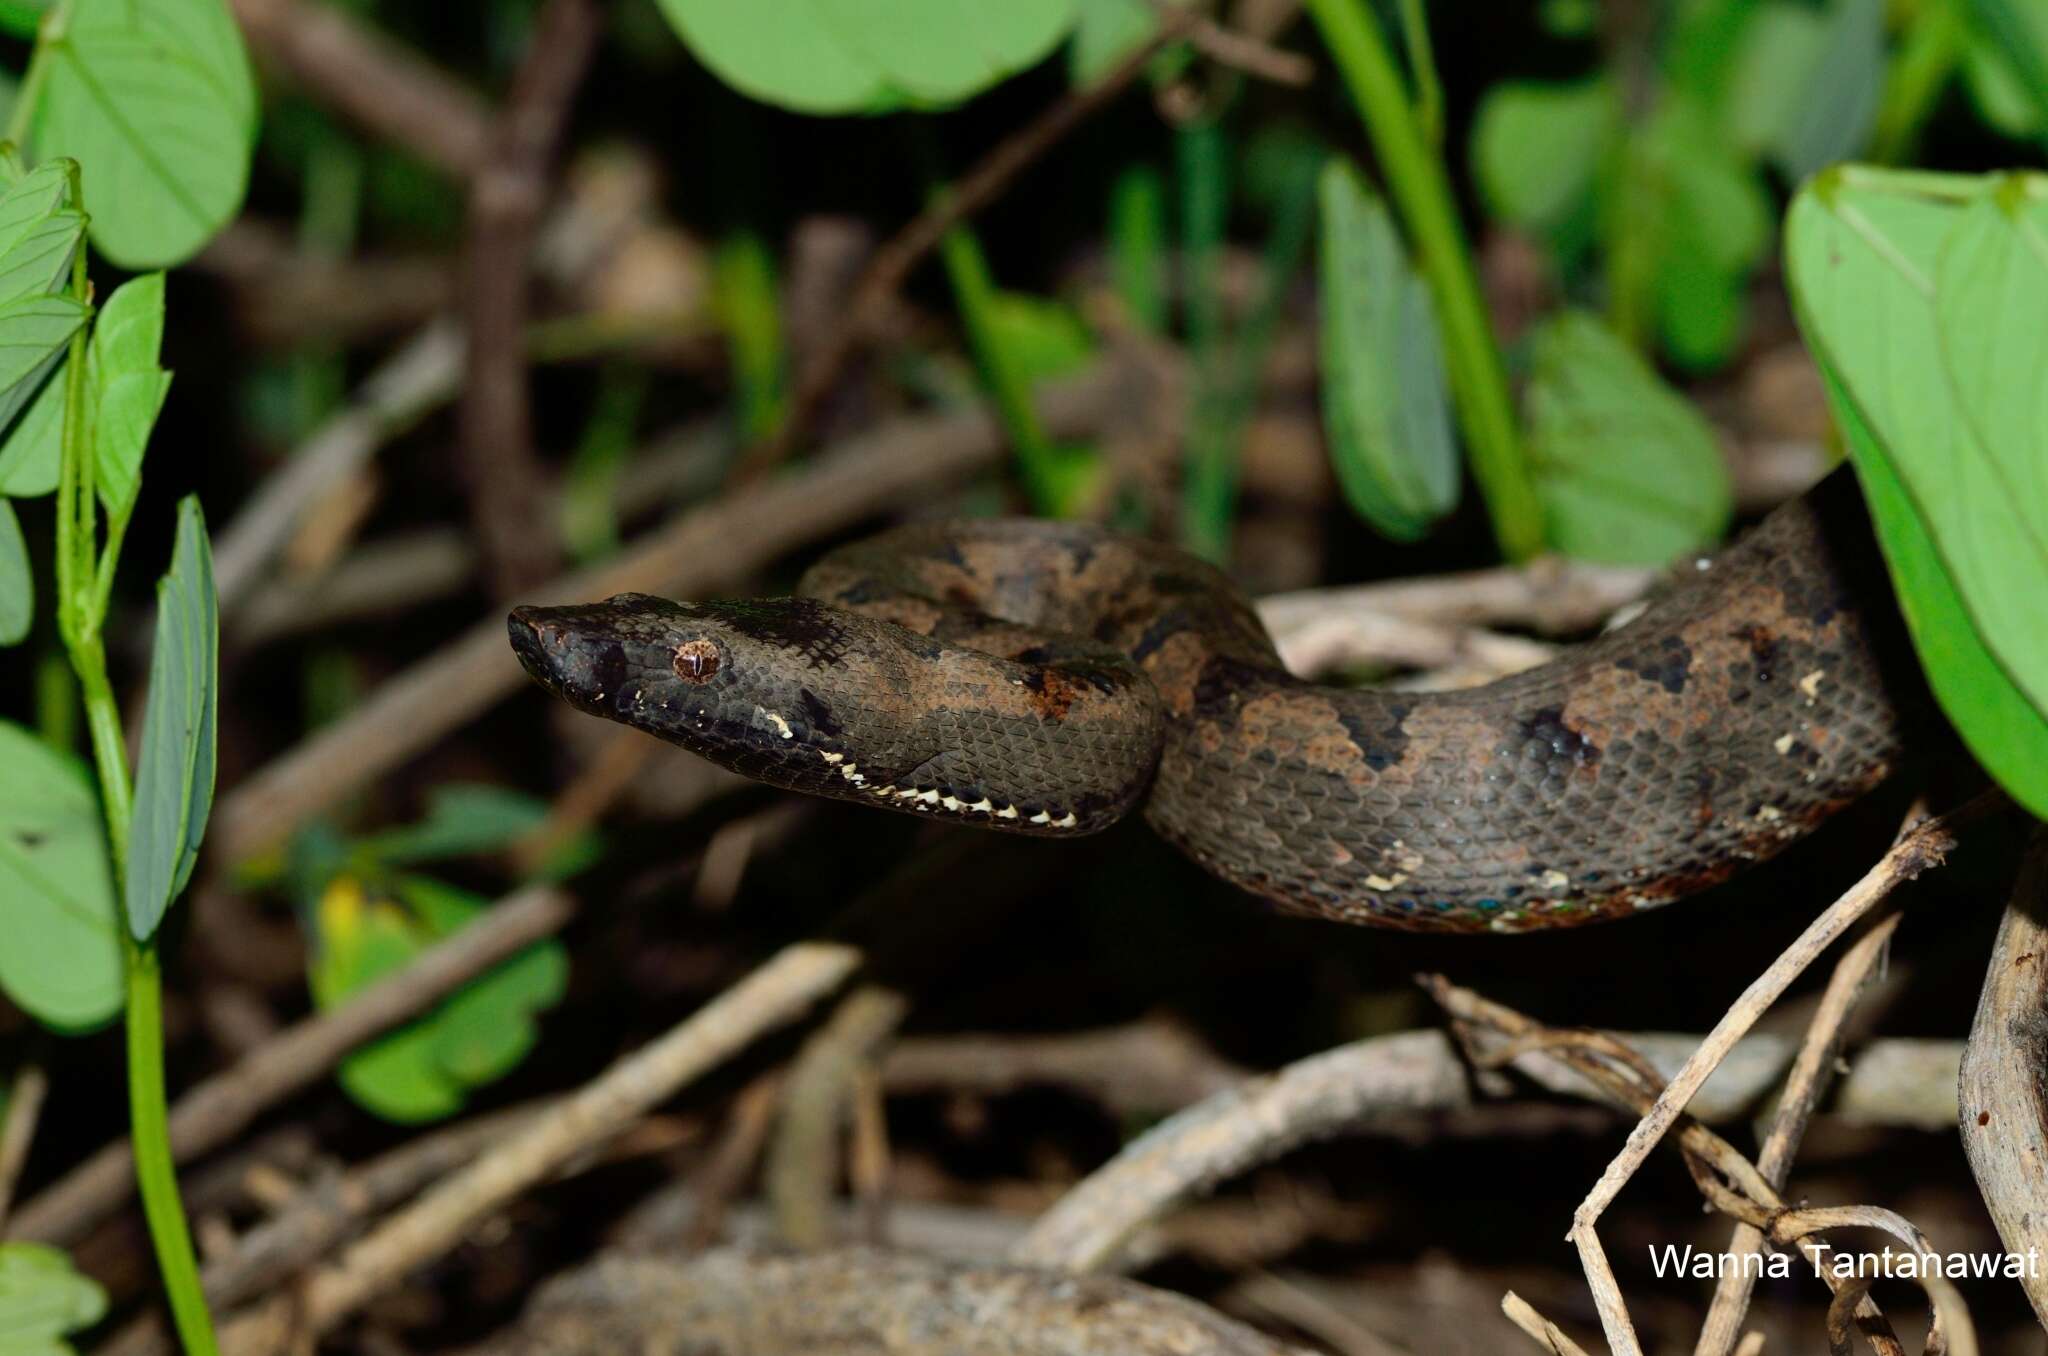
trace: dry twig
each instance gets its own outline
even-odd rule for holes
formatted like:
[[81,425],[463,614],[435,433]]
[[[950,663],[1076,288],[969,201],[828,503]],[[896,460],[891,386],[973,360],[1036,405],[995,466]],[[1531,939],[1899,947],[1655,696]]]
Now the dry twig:
[[628,1056],[373,1230],[333,1264],[307,1277],[299,1296],[280,1298],[234,1320],[222,1331],[223,1352],[249,1354],[274,1349],[282,1333],[321,1335],[414,1268],[442,1255],[476,1222],[553,1173],[574,1156],[617,1135],[634,1120],[765,1033],[795,1019],[846,979],[861,962],[860,950],[843,944],[807,942],[789,946],[660,1038]]
[[467,178],[484,164],[490,140],[489,112],[480,98],[408,49],[352,18],[346,10],[305,0],[231,0],[233,10],[253,46],[317,97],[360,124],[457,178]]
[[[2003,915],[1967,1044],[1959,1081],[1960,1127],[1965,1152],[1987,1208],[2008,1251],[2037,1257],[2048,1256],[2048,1119],[2048,1040],[2044,1040],[2043,1010],[2048,1010],[2048,828],[2036,828]],[[2037,1269],[2020,1280],[2038,1318],[2048,1325],[2048,1280]]]
[[[343,1006],[306,1019],[229,1068],[189,1089],[170,1111],[169,1132],[173,1153],[181,1163],[227,1142],[267,1108],[325,1075],[351,1050],[419,1013],[459,986],[536,941],[557,932],[574,914],[575,901],[553,887],[530,887],[512,895],[396,973],[360,993]],[[133,1156],[125,1139],[103,1149],[26,1204],[9,1226],[8,1236],[68,1244],[127,1200],[134,1189]]]
[[782,1113],[770,1149],[766,1172],[767,1188],[785,1239],[797,1248],[816,1249],[831,1241],[833,1205],[841,1170],[840,1140],[859,1069],[873,1061],[907,1015],[911,1006],[906,995],[884,985],[863,985],[841,1002],[831,1019],[810,1036],[794,1062],[783,1088]]
[[525,346],[530,258],[546,195],[549,172],[575,96],[602,32],[603,12],[595,0],[547,0],[535,20],[527,49],[493,133],[490,157],[471,182],[462,302],[470,361],[461,400],[458,460],[469,495],[471,518],[496,597],[509,597],[546,580],[560,568],[560,535],[553,526],[551,488],[533,447]]
[[1877,905],[1896,886],[1941,863],[1954,842],[1953,829],[2004,802],[1996,791],[1985,793],[1956,811],[1906,829],[1885,856],[1820,916],[1742,994],[1682,1070],[1670,1081],[1630,1134],[1624,1146],[1575,1212],[1571,1232],[1574,1237],[1593,1228],[1602,1212],[1682,1112],[1712,1070],[1785,988],[1837,938]]
[[5,1224],[14,1188],[32,1145],[43,1102],[48,1089],[47,1074],[36,1064],[26,1064],[17,1073],[6,1097],[4,1121],[0,1121],[0,1226]]

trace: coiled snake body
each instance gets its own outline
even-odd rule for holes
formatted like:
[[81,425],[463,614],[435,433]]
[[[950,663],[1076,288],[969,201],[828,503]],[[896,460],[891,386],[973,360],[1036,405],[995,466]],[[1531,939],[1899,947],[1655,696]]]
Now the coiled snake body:
[[1016,520],[913,523],[830,554],[805,575],[798,598],[687,603],[629,594],[588,606],[516,609],[509,622],[513,646],[532,676],[580,708],[664,737],[738,772],[780,787],[1015,832],[1066,836],[1100,830],[1140,803],[1154,828],[1208,870],[1291,911],[1403,929],[1519,931],[1624,914],[1693,892],[1777,851],[1882,779],[1898,757],[1917,675],[1894,651],[1898,622],[1852,481],[1839,471],[1711,562],[1702,560],[1636,620],[1543,666],[1476,689],[1403,694],[1315,685],[1287,674],[1248,602],[1222,573],[1182,552],[1082,525]]

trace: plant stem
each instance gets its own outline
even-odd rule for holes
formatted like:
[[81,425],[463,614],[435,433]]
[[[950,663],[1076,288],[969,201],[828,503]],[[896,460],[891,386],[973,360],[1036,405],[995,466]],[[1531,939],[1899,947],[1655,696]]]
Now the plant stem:
[[174,1323],[186,1356],[215,1356],[217,1345],[178,1188],[167,1123],[161,1020],[161,975],[155,942],[137,943],[123,930],[128,984],[126,1027],[132,1139],[137,1177],[147,1224],[168,1295]]
[[1353,96],[1435,302],[1456,406],[1474,471],[1504,554],[1517,561],[1537,554],[1544,546],[1543,514],[1521,444],[1503,365],[1459,223],[1443,164],[1426,144],[1381,32],[1362,0],[1306,0],[1307,6]]
[[[113,523],[103,556],[98,549],[95,454],[86,424],[86,325],[71,339],[61,451],[57,551],[60,632],[81,690],[107,830],[115,899],[125,901],[133,796],[120,711],[108,677],[101,633],[108,599],[101,583],[112,579],[126,522]],[[187,1356],[215,1356],[217,1347],[178,1190],[168,1132],[163,1066],[160,965],[154,939],[136,941],[122,905],[118,910],[127,988],[126,1024],[131,1133],[139,1191],[175,1325]],[[82,305],[89,300],[84,244],[74,260],[72,291]],[[79,184],[73,170],[73,202],[79,202]]]

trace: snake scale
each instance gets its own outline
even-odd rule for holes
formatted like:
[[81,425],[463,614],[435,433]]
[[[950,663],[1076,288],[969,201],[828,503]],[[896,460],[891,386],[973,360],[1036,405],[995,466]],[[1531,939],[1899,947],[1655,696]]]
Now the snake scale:
[[1901,755],[1910,714],[1925,703],[1853,480],[1839,470],[1713,560],[1696,560],[1638,619],[1537,668],[1471,690],[1419,693],[1319,686],[1288,674],[1247,600],[1222,572],[1175,549],[1078,524],[1009,519],[910,523],[828,554],[805,575],[794,598],[686,603],[629,593],[592,605],[515,609],[508,624],[514,649],[533,678],[577,707],[665,738],[730,769],[778,787],[1017,833],[1072,836],[1102,829],[1139,805],[1157,831],[1209,871],[1292,912],[1407,930],[1520,931],[1623,915],[1697,891],[1784,847],[1883,779]]

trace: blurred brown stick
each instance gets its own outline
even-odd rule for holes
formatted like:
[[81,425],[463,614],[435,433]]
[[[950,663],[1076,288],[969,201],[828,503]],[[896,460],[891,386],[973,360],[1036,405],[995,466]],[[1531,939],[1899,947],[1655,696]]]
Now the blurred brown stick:
[[[335,1009],[309,1017],[237,1063],[187,1090],[170,1110],[169,1135],[175,1158],[184,1162],[228,1141],[265,1109],[327,1074],[350,1051],[418,1013],[456,988],[535,941],[555,933],[574,915],[574,900],[552,887],[531,887],[513,895],[394,974]],[[106,1146],[26,1204],[8,1226],[7,1237],[66,1244],[122,1205],[134,1191],[133,1156],[127,1139]]]
[[561,566],[560,534],[552,521],[550,479],[534,453],[525,348],[531,250],[546,198],[549,175],[575,96],[602,32],[603,14],[595,0],[547,0],[533,24],[529,44],[494,129],[490,156],[471,182],[462,297],[468,352],[467,377],[461,396],[457,464],[467,488],[471,517],[495,597],[507,597],[549,579]]
[[362,126],[458,178],[468,178],[484,165],[490,141],[490,114],[482,98],[404,47],[351,17],[341,7],[298,0],[230,0],[252,47],[314,96]]

